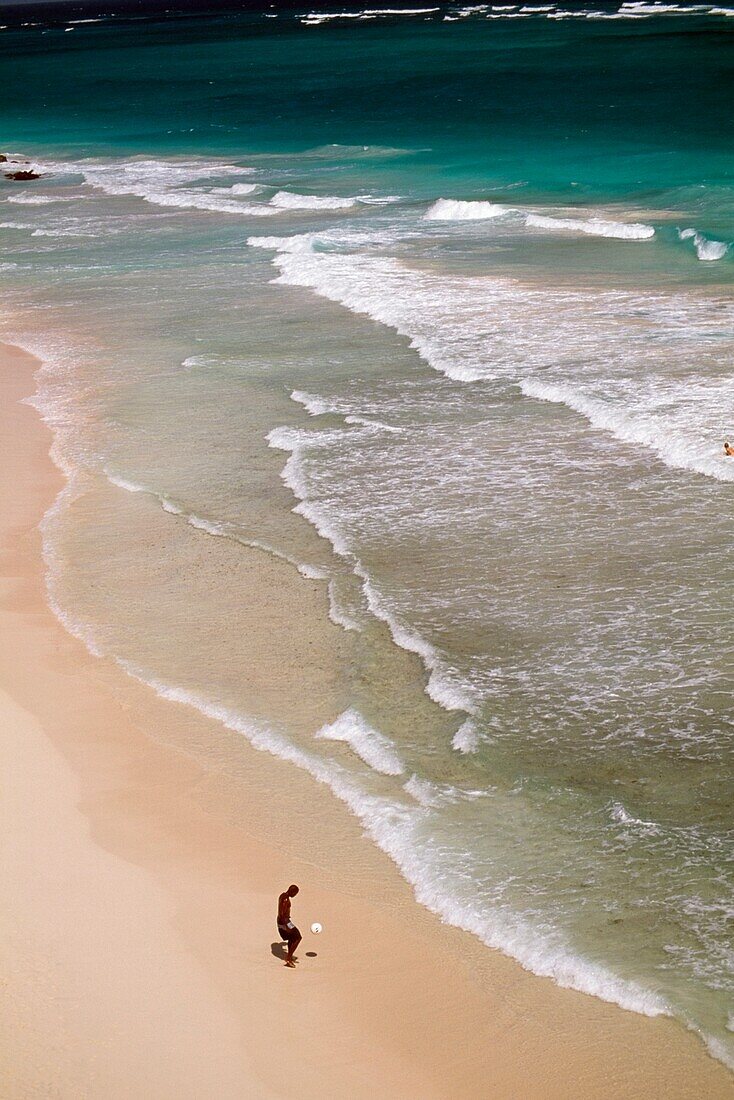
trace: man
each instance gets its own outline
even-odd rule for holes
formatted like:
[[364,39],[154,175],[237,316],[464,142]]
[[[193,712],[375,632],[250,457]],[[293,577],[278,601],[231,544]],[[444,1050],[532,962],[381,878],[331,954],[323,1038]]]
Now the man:
[[734,457],[734,446],[730,443],[727,440],[724,444],[724,452],[726,456]]
[[294,953],[302,939],[301,933],[291,920],[291,900],[299,893],[298,885],[291,885],[287,890],[279,896],[278,903],[277,924],[278,932],[282,940],[287,942],[288,948],[286,956],[285,965],[291,968],[295,968],[295,958]]

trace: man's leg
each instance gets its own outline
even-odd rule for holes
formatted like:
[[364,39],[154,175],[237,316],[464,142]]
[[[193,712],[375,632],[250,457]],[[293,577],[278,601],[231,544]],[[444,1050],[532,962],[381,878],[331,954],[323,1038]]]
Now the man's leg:
[[295,967],[294,953],[301,941],[302,937],[298,929],[294,927],[288,940],[288,949],[286,957],[286,965],[290,967]]

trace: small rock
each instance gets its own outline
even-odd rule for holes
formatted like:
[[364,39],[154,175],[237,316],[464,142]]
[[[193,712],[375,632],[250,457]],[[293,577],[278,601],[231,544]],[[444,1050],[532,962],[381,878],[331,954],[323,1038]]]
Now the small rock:
[[32,180],[40,179],[40,174],[30,170],[20,170],[4,174],[6,179],[19,181]]

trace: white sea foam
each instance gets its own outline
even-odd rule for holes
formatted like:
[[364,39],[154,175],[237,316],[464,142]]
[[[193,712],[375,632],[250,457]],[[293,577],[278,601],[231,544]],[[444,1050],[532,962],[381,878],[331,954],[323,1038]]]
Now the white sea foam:
[[358,633],[362,633],[362,625],[353,616],[349,615],[338,598],[335,581],[331,579],[328,584],[329,610],[329,617],[334,624],[348,631]]
[[300,404],[308,411],[309,415],[316,416],[330,414],[343,415],[345,423],[364,427],[370,430],[400,433],[400,429],[377,420],[353,413],[345,413],[345,410],[334,404],[330,404],[313,395],[306,394],[301,391],[293,391],[290,396],[292,400]]
[[305,431],[282,427],[271,430],[267,437],[269,446],[291,452],[280,476],[299,501],[294,511],[307,519],[321,536],[329,541],[337,554],[349,561],[356,576],[360,579],[368,608],[374,617],[386,624],[396,645],[420,657],[428,674],[426,692],[432,700],[448,711],[475,712],[478,702],[476,695],[453,671],[437,648],[399,620],[382,596],[355,554],[348,538],[324,507],[310,499],[305,457],[308,449],[328,445],[342,433]]
[[302,405],[310,415],[315,416],[338,412],[338,409],[324,401],[319,397],[305,393],[303,391],[293,390],[290,395],[291,399],[295,402]]
[[[466,355],[452,356],[442,355],[437,341],[432,339],[439,314],[433,302],[424,314],[420,295],[406,308],[405,293],[408,287],[399,285],[402,268],[393,260],[341,254],[336,252],[315,252],[313,246],[319,235],[303,234],[292,237],[250,237],[247,242],[252,246],[277,250],[275,262],[282,274],[274,281],[286,284],[310,287],[323,296],[341,303],[357,313],[364,313],[389,326],[410,339],[411,346],[438,370],[457,380],[472,381],[489,376],[487,371],[467,364]],[[457,303],[456,317],[461,317],[465,310],[463,303]],[[351,243],[346,236],[342,242],[345,246]],[[419,319],[423,313],[425,325]]]
[[[720,8],[707,5],[689,4],[641,3],[639,4],[623,4],[615,11],[580,7],[572,9],[558,8],[554,5],[521,6],[515,5],[492,5],[486,15],[486,19],[530,19],[545,18],[549,20],[579,19],[600,20],[618,20],[622,19],[643,20],[668,16],[675,18],[683,16],[727,16],[734,15],[734,9]],[[460,10],[456,14],[473,14],[484,15],[483,6]]]
[[452,740],[452,748],[457,751],[463,754],[472,754],[477,752],[479,748],[479,733],[475,721],[468,717],[457,730]]
[[393,776],[403,774],[404,766],[392,741],[369,725],[356,709],[350,708],[345,711],[332,723],[324,726],[315,733],[316,738],[348,743],[352,750],[370,767],[381,774]]
[[192,355],[183,359],[181,365],[184,367],[212,367],[220,365],[221,360],[215,357],[204,355]]
[[327,439],[329,433],[310,433],[291,428],[280,427],[271,430],[266,437],[269,446],[275,449],[291,452],[281,473],[281,477],[300,502],[295,511],[305,516],[316,528],[319,534],[330,542],[339,556],[347,558],[351,557],[351,550],[347,541],[336,529],[331,527],[327,518],[318,507],[307,501],[308,488],[304,465],[305,448],[318,446],[319,442]]
[[32,223],[12,222],[9,221],[0,223],[0,228],[24,230],[29,231],[32,237],[37,237],[60,238],[64,237],[85,238],[94,237],[96,233],[77,228],[65,228],[61,227],[51,228],[37,227]]
[[511,213],[511,209],[496,203],[485,201],[465,201],[439,198],[424,215],[424,220],[480,220],[501,217]]
[[33,230],[31,236],[36,237],[62,238],[66,237],[87,238],[95,236],[95,233],[86,232],[81,230],[58,228],[39,228]]
[[320,239],[318,234],[307,233],[290,236],[255,236],[249,237],[247,243],[252,247],[256,247],[291,253],[313,253],[313,243]]
[[67,173],[75,171],[82,173],[86,184],[111,195],[131,195],[157,206],[251,216],[271,216],[277,211],[266,203],[246,203],[212,188],[204,187],[206,181],[214,178],[231,177],[235,182],[239,176],[252,174],[254,168],[200,159],[190,161],[141,159],[128,161],[64,163],[50,166]]
[[657,834],[661,832],[661,827],[655,822],[637,818],[630,814],[620,802],[614,802],[610,808],[610,814],[613,820],[617,824],[632,827],[648,835]]
[[626,443],[641,444],[656,452],[666,465],[707,475],[721,481],[734,481],[734,469],[719,452],[719,446],[714,450],[708,440],[689,440],[672,434],[664,418],[643,407],[631,411],[586,395],[582,390],[570,385],[557,385],[533,379],[523,379],[519,386],[526,396],[550,402],[563,404],[586,417],[595,427],[608,431]]
[[32,194],[19,193],[21,194],[11,195],[7,196],[6,201],[11,203],[25,205],[48,205],[62,202],[73,201],[64,197],[55,197]]
[[357,203],[359,199],[330,196],[307,195],[284,191],[278,191],[270,200],[271,205],[282,210],[340,210],[353,208]]
[[362,427],[371,431],[401,434],[401,429],[397,427],[363,415],[347,411],[342,405],[335,403],[329,403],[317,396],[294,390],[290,396],[293,401],[303,406],[311,416],[317,416],[332,414],[343,416],[345,423]]
[[354,566],[356,574],[361,577],[363,590],[370,610],[374,616],[386,624],[395,643],[399,647],[420,657],[429,675],[425,691],[431,699],[448,712],[462,711],[468,714],[475,713],[479,700],[470,686],[458,676],[438,649],[419,634],[408,627],[397,617],[366,572],[359,561]]
[[708,7],[699,5],[693,5],[669,4],[657,2],[628,2],[621,4],[620,11],[628,10],[640,14],[660,15],[670,13],[685,13],[706,11]]
[[402,429],[378,420],[356,414],[349,414],[345,416],[345,423],[353,425],[358,425],[371,431],[378,432],[386,432],[392,434],[401,434]]
[[544,215],[487,201],[467,201],[442,198],[436,201],[424,215],[424,220],[466,221],[502,218],[524,223],[527,227],[556,231],[575,232],[594,236],[630,240],[642,240],[652,238],[655,233],[654,227],[642,223],[620,222],[595,217],[587,218],[569,218]]
[[[251,244],[277,250],[274,262],[280,273],[275,282],[304,287],[391,327],[406,339],[431,367],[457,381],[501,381],[519,384],[527,395],[566,404],[625,441],[650,447],[670,467],[693,470],[723,481],[734,481],[734,466],[721,456],[721,410],[725,392],[718,377],[727,369],[731,337],[731,305],[685,294],[579,290],[572,288],[533,287],[514,280],[483,277],[446,277],[408,267],[391,257],[314,247],[319,236],[306,234],[290,238],[249,238]],[[706,354],[711,380],[704,382],[693,376],[675,384],[659,372],[663,348],[669,363],[678,363],[678,372],[690,371],[690,346],[694,338]],[[563,367],[564,362],[585,364],[583,373]]]
[[312,25],[337,20],[354,20],[359,21],[390,16],[413,16],[433,13],[440,11],[438,7],[432,8],[410,9],[368,9],[352,12],[313,12],[299,18],[301,22],[307,25]]
[[525,216],[525,224],[530,227],[546,229],[552,231],[569,231],[596,236],[626,240],[643,240],[652,238],[655,234],[655,230],[652,226],[640,223],[625,223],[594,218],[586,219],[558,218],[530,213]]
[[492,791],[490,787],[480,790],[463,789],[449,784],[440,784],[421,778],[414,774],[403,785],[403,789],[422,806],[429,808],[439,809],[462,802],[471,802],[491,796]]
[[242,195],[251,194],[261,189],[261,185],[254,183],[237,183],[226,187],[212,187],[210,193],[214,194],[235,195]]
[[365,14],[384,16],[387,15],[413,15],[428,14],[437,12],[441,9],[438,7],[428,7],[430,8],[406,9],[408,8],[392,9],[365,9]]
[[442,792],[438,786],[425,779],[420,779],[417,775],[412,775],[403,785],[403,789],[420,805],[429,808],[436,808],[441,806],[446,800],[442,798]]
[[693,228],[678,230],[679,238],[683,241],[692,240],[699,260],[707,262],[721,260],[729,250],[729,245],[724,242],[709,239]]

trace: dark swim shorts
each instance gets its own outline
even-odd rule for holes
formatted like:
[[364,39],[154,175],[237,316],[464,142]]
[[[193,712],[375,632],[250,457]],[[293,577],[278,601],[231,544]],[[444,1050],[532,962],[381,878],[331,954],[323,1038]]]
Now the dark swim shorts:
[[279,936],[280,934],[282,940],[287,941],[299,934],[297,928],[294,926],[289,929],[284,924],[279,924],[277,925]]

